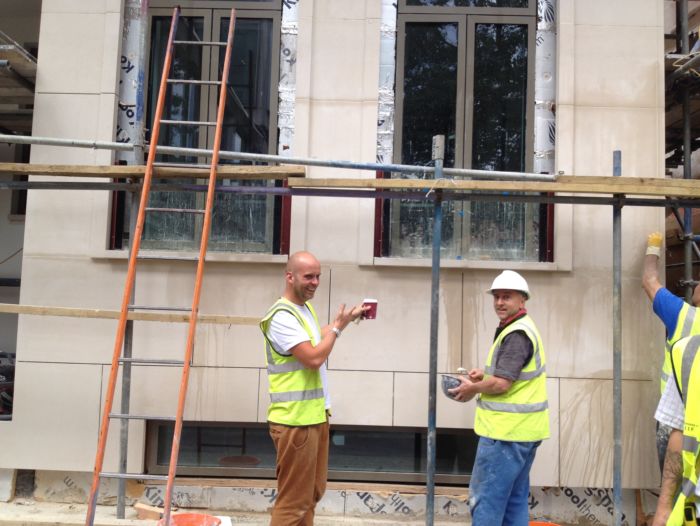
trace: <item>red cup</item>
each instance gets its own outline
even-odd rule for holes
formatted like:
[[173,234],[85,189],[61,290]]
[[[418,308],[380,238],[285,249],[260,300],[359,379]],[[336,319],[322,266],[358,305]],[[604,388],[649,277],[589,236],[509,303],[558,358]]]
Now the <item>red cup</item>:
[[365,307],[369,306],[370,308],[363,313],[362,318],[365,319],[376,319],[377,313],[378,299],[364,298],[362,306]]

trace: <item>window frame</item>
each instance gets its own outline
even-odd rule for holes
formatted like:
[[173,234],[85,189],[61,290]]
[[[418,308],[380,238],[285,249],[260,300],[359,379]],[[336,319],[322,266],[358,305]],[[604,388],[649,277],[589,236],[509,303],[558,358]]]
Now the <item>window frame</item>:
[[[522,171],[530,172],[534,165],[534,156],[528,153],[534,152],[535,63],[537,23],[534,2],[527,8],[458,8],[406,6],[406,0],[401,0],[400,4],[407,12],[403,12],[401,6],[397,15],[397,21],[393,156],[393,163],[404,163],[402,148],[405,92],[404,88],[406,52],[407,25],[413,23],[435,23],[456,24],[458,28],[457,68],[456,77],[454,168],[473,168],[473,152],[475,76],[476,29],[479,24],[523,25],[527,31],[526,102],[523,115],[525,122],[523,149],[524,154]],[[388,228],[387,220],[398,226],[399,206],[386,206],[379,200],[375,208],[375,230],[380,233],[375,235],[374,252],[375,263],[389,263],[389,259],[404,262],[423,260],[420,254],[401,256],[400,228]],[[488,260],[491,264],[498,263],[510,266],[514,263],[529,265],[553,262],[551,222],[552,206],[539,204],[539,215],[542,230],[538,236],[528,229],[523,240],[524,246],[538,250],[538,261],[496,259]],[[469,232],[470,215],[463,212],[471,206],[471,201],[464,201],[460,213],[455,215],[453,224],[455,245],[445,257],[450,261],[459,261],[461,266],[478,260],[465,257],[468,247],[465,243],[465,232]],[[389,247],[394,247],[393,254],[389,254]]]
[[[406,24],[414,22],[435,23],[458,23],[458,39],[467,39],[467,19],[462,15],[446,14],[437,14],[422,15],[418,14],[399,15],[397,22],[396,61],[397,66],[395,78],[395,114],[394,121],[393,162],[401,164],[401,149],[403,137],[403,106],[405,94],[404,89],[404,73]],[[465,122],[464,117],[466,110],[466,73],[465,69],[466,63],[467,48],[460,46],[457,51],[458,68],[457,73],[455,129],[455,136],[464,136],[464,128]],[[456,162],[464,157],[465,141],[455,142],[455,157],[456,167],[462,167]]]
[[398,0],[398,10],[399,16],[406,14],[452,14],[475,15],[484,14],[489,16],[493,15],[500,16],[514,15],[533,16],[537,14],[537,0],[528,0],[528,7],[525,8],[515,7],[461,6],[422,6],[408,5],[408,0]]
[[182,0],[178,1],[170,0],[151,0],[149,4],[149,8],[168,8],[172,11],[176,4],[184,8],[219,9],[226,9],[230,11],[231,7],[238,9],[251,9],[275,11],[280,11],[282,7],[282,0],[262,0],[258,1],[232,0]]
[[[474,51],[476,33],[475,28],[478,24],[526,25],[528,29],[528,58],[526,91],[528,100],[526,105],[525,114],[526,125],[525,130],[525,152],[533,152],[533,155],[526,155],[524,172],[531,172],[534,162],[534,147],[535,65],[534,55],[536,51],[536,20],[530,17],[497,16],[483,15],[467,16],[467,49]],[[467,100],[463,117],[465,122],[463,167],[468,169],[472,167],[472,154],[466,152],[471,149],[473,126],[473,111],[469,111],[473,107],[474,91],[474,61],[467,62],[467,89],[466,94]]]
[[[230,16],[230,7],[236,7],[236,20],[255,19],[264,19],[270,22],[269,99],[269,119],[266,124],[269,131],[267,149],[262,154],[277,154],[279,138],[278,122],[282,13],[282,0],[274,0],[258,2],[202,1],[189,0],[181,3],[180,17],[198,18],[202,20],[202,39],[208,41],[219,40],[218,32],[222,21]],[[266,220],[271,250],[250,240],[236,247],[226,247],[226,241],[216,248],[210,240],[210,252],[222,255],[226,259],[232,257],[275,257],[289,252],[291,198],[285,196],[265,195],[267,214]],[[191,253],[197,251],[200,243],[203,218],[200,214],[193,214],[193,237],[188,246],[177,246],[177,241],[157,241],[151,246],[143,246],[143,250],[153,253]],[[217,46],[203,47],[200,74],[201,79],[218,78],[218,64],[224,50]],[[206,87],[206,92],[201,94],[198,107],[199,120],[212,122],[216,120],[219,90]],[[171,18],[175,3],[171,0],[154,0],[150,6],[148,16],[148,36],[149,50],[152,43],[151,32],[155,17]],[[115,219],[118,198],[115,194],[112,218],[110,250],[126,250],[129,243],[118,233],[120,222]],[[208,148],[213,141],[215,131],[214,127],[202,127],[199,132],[196,148]],[[144,59],[144,86],[151,93],[151,52]],[[147,96],[144,107],[148,127],[152,127],[150,120],[151,106],[156,102]],[[195,208],[204,208],[205,193],[197,192],[195,196]],[[195,184],[207,185],[207,179],[196,179]],[[250,249],[257,245],[260,250]]]
[[[329,468],[328,481],[344,481],[390,483],[425,483],[426,479],[425,467],[417,466],[414,471],[342,470]],[[274,480],[276,478],[275,467],[194,466],[178,465],[178,475],[183,476],[241,478],[257,478]],[[172,422],[160,420],[148,420],[146,424],[144,470],[146,474],[162,475],[168,473],[168,465],[158,463],[158,442],[160,426],[171,426]],[[421,427],[391,426],[371,426],[334,424],[330,432],[352,433],[353,431],[366,432],[379,432],[404,433],[408,436],[412,434],[416,446],[422,446],[427,435],[427,428]],[[266,433],[269,426],[264,422],[222,422],[186,421],[183,425],[190,428],[211,427],[234,428],[238,430],[257,429]],[[468,452],[475,455],[478,436],[469,428],[452,428],[438,427],[438,440],[446,434],[463,437],[465,445],[468,441],[473,442],[473,451]],[[467,474],[443,473],[435,473],[436,483],[462,486],[469,483],[471,475],[470,470]],[[414,450],[413,462],[426,460],[424,456]],[[274,456],[274,445],[270,439],[268,444]],[[165,454],[169,459],[169,448]]]

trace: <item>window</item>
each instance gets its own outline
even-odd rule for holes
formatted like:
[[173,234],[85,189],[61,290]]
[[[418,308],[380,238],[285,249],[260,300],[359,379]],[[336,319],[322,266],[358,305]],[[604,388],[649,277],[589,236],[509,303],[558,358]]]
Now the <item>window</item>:
[[[426,467],[426,431],[422,429],[348,426],[334,425],[331,430],[329,450],[329,480],[385,481],[390,482],[424,482]],[[266,424],[217,424],[192,422],[183,424],[177,474],[184,475],[275,478],[275,450]],[[466,484],[473,465],[478,439],[471,429],[438,429],[436,440],[436,482],[443,484]],[[173,424],[153,421],[148,423],[146,460],[148,473],[155,474],[167,473],[172,444]]]
[[[26,215],[27,195],[27,190],[21,189],[19,190],[13,190],[11,194],[10,213],[10,219],[22,218]],[[28,182],[28,175],[14,175],[12,180],[19,182]]]
[[[431,165],[432,136],[445,134],[445,167],[506,171],[528,171],[532,169],[533,135],[535,20],[534,2],[525,0],[405,0],[400,3],[397,27],[396,106],[394,141],[394,161],[404,164]],[[455,259],[542,261],[547,259],[547,207],[538,203],[474,201],[445,201],[443,205],[442,256]],[[431,252],[433,211],[432,202],[409,200],[386,200],[381,207],[382,233],[378,255],[389,257],[429,257]],[[392,177],[418,177],[414,175],[387,174]]]
[[[256,3],[254,10],[237,8],[233,48],[221,146],[222,150],[269,154],[277,151],[277,93],[281,8],[279,0]],[[256,253],[279,253],[282,238],[288,235],[282,228],[282,198],[261,194],[240,194],[224,189],[215,194],[209,250]],[[203,214],[170,211],[148,213],[141,248],[161,250],[198,250],[203,220]],[[220,88],[211,85],[171,84],[168,88],[163,120],[215,122]],[[182,9],[175,40],[227,41],[231,2],[221,2],[222,9]],[[225,47],[175,46],[170,78],[218,80],[222,70]],[[152,9],[150,54],[148,67],[147,128],[152,126],[171,18],[172,9]],[[213,126],[172,125],[162,124],[158,144],[186,148],[211,148],[215,131]],[[189,210],[204,209],[205,191],[151,192],[149,207]],[[159,155],[157,161],[182,164],[203,163],[210,159],[181,155]],[[274,186],[281,183],[262,181],[227,181],[218,183],[225,187],[246,186]],[[116,228],[121,231],[121,240],[115,239],[115,245],[126,246],[128,220],[123,217],[129,210],[124,210]],[[220,164],[244,164],[238,161],[220,160]],[[188,183],[204,185],[207,181],[191,179]]]
[[[10,219],[23,219],[26,214],[27,196],[27,189],[19,189],[11,191],[10,212]],[[28,163],[30,159],[30,149],[29,145],[15,145],[15,157],[17,162],[24,163]],[[28,176],[23,174],[13,175],[13,181],[24,182],[28,181]]]
[[407,6],[429,6],[452,7],[506,7],[527,8],[530,1],[534,2],[536,0],[405,0]]

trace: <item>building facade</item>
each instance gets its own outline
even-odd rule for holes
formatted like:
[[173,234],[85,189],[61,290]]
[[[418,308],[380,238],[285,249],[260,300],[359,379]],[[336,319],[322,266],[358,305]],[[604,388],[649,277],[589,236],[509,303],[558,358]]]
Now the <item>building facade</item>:
[[[446,166],[509,171],[551,171],[577,175],[612,175],[612,150],[622,150],[622,176],[664,177],[663,3],[654,0],[606,2],[511,0],[481,2],[281,0],[236,2],[212,0],[150,1],[145,66],[145,121],[148,129],[170,14],[176,2],[183,6],[180,38],[219,40],[232,5],[238,8],[231,99],[222,149],[326,159],[429,164],[431,135],[446,134]],[[428,407],[431,206],[418,201],[315,197],[227,196],[218,197],[200,312],[259,317],[281,292],[286,254],[303,249],[316,253],[324,268],[314,305],[323,321],[332,317],[339,304],[379,298],[379,317],[344,332],[328,362],[335,427],[330,466],[337,479],[420,481]],[[612,279],[612,212],[611,207],[452,201],[445,205],[438,352],[438,372],[483,366],[497,321],[485,291],[500,269],[516,269],[526,277],[533,293],[527,308],[540,327],[546,349],[552,437],[541,446],[531,475],[534,487],[611,487],[613,450]],[[116,321],[20,315],[15,338],[3,335],[3,345],[17,354],[12,418],[0,422],[0,468],[63,472],[91,472]],[[0,29],[22,44],[37,42],[38,56],[32,130],[34,136],[110,141],[130,139],[125,125],[138,112],[119,92],[134,68],[124,47],[126,1],[45,1],[3,3]],[[32,190],[27,197],[19,296],[4,301],[32,305],[119,309],[127,263],[128,225],[125,197],[110,191]],[[271,476],[274,464],[265,429],[267,385],[263,347],[258,327],[201,324],[197,332],[181,458],[182,473],[234,476]],[[663,347],[663,328],[654,318],[640,284],[646,233],[663,228],[662,209],[626,207],[623,211],[623,485],[631,489],[658,485],[653,419]],[[472,469],[474,403],[458,404],[438,395],[438,481],[459,483]],[[135,304],[185,306],[190,304],[195,264],[190,261],[140,261]],[[180,369],[162,366],[134,366],[131,412],[152,415],[174,415]],[[161,472],[168,452],[168,423],[134,421],[130,423],[129,472]],[[198,245],[196,220],[167,216],[147,224],[143,248],[152,254],[191,257]],[[184,352],[186,324],[135,323],[134,356],[178,359]],[[165,110],[172,119],[210,120],[217,98],[202,88],[174,88]],[[104,150],[31,146],[31,163],[113,165],[118,155]],[[176,55],[174,76],[214,78],[220,66],[218,53],[187,50]],[[206,132],[172,127],[160,143],[186,147],[206,147]],[[196,207],[202,194],[161,192],[153,197],[165,206]],[[375,172],[309,167],[307,177],[376,178]],[[5,220],[0,228],[5,253],[22,241]],[[116,468],[118,424],[112,424],[106,470]],[[17,160],[17,148],[3,146],[2,161]],[[10,207],[9,191],[0,195],[0,210]],[[6,318],[10,335],[16,318]],[[193,162],[184,156],[167,160]]]

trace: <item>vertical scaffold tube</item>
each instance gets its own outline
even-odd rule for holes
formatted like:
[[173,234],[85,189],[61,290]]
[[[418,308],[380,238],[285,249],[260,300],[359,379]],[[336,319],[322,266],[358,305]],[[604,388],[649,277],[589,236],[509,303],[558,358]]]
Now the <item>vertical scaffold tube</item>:
[[[428,416],[426,479],[427,486],[426,495],[426,526],[432,526],[434,519],[434,507],[436,456],[436,399],[437,377],[437,356],[439,304],[440,270],[440,255],[442,224],[442,192],[438,189],[435,194],[432,255],[431,290],[430,340],[429,375],[429,393]],[[444,151],[444,136],[433,136],[433,159],[435,163],[435,179],[442,178]]]

